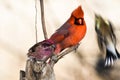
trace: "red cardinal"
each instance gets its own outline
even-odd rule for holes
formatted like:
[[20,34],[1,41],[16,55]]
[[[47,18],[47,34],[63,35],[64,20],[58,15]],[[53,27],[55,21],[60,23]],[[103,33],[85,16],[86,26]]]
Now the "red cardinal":
[[[69,19],[57,30],[56,31],[49,39],[42,41],[36,44],[32,47],[29,50],[28,57],[30,57],[30,56],[37,59],[38,60],[46,60],[52,55],[53,51],[54,48],[54,53],[57,54],[59,53],[66,48],[73,46],[78,44],[80,40],[83,40],[81,39],[85,36],[86,32],[86,24],[84,20],[84,13],[80,5],[78,8],[73,11]],[[54,45],[56,46],[53,46]]]
[[80,5],[78,8],[73,11],[69,19],[57,30],[56,31],[50,38],[49,40],[53,41],[56,45],[55,53],[59,53],[64,49],[75,45],[79,43],[80,40],[82,40],[86,33],[86,24],[84,20],[84,13]]

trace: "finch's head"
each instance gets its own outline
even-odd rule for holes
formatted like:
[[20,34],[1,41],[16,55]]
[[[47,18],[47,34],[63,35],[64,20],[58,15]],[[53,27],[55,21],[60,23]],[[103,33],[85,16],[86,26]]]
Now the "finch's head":
[[[101,27],[106,26],[107,28],[110,24],[109,20],[105,19],[107,18],[104,18],[97,14],[95,14],[95,25],[98,26],[99,25],[100,28]],[[100,26],[100,25],[104,25],[102,26]]]
[[72,17],[73,16],[76,18],[83,18],[84,14],[84,13],[81,6],[79,6],[79,7],[75,9],[72,13]]
[[95,22],[97,23],[102,21],[102,17],[100,15],[96,14],[95,15]]

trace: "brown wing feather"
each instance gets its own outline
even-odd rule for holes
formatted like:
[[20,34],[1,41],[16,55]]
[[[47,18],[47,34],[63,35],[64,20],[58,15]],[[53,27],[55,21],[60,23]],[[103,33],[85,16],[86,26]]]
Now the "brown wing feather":
[[50,38],[52,40],[56,43],[58,43],[64,40],[69,34],[69,30],[67,29],[71,26],[70,25],[69,23],[66,23],[58,29],[56,31]]

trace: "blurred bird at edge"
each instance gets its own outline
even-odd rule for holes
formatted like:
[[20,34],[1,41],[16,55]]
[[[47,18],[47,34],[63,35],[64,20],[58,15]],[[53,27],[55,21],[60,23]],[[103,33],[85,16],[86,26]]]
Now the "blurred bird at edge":
[[116,59],[120,58],[120,54],[118,52],[116,48],[116,36],[114,32],[113,26],[109,20],[107,20],[103,19],[100,15],[95,14],[95,28],[97,35],[98,44],[100,49],[103,50],[104,47],[106,50],[105,67],[106,66],[112,66],[114,62],[114,60],[118,60]]

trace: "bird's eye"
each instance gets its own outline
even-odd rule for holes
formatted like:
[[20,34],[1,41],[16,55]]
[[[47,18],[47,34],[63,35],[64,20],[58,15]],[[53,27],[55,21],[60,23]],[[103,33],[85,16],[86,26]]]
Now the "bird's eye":
[[79,25],[83,25],[83,18],[75,18],[75,20],[74,24]]

